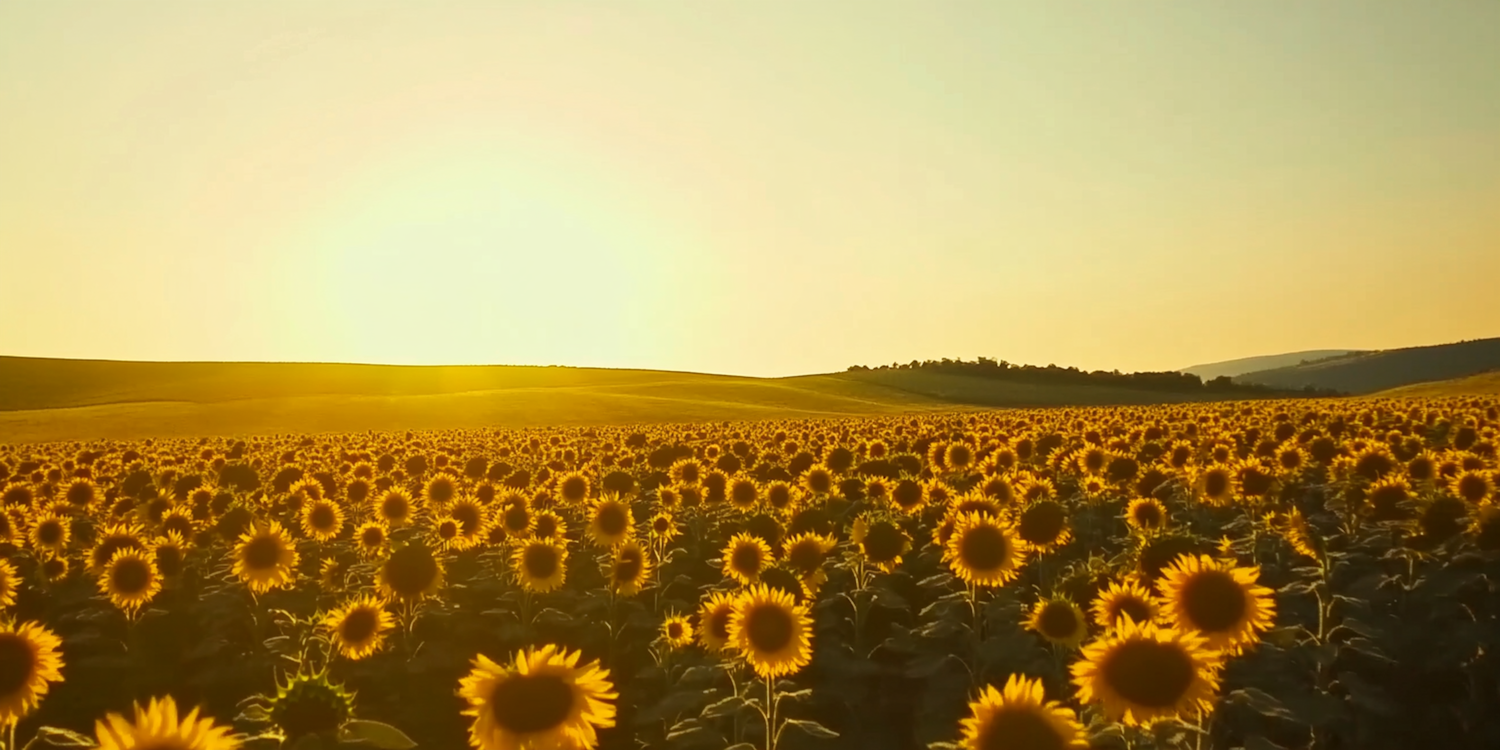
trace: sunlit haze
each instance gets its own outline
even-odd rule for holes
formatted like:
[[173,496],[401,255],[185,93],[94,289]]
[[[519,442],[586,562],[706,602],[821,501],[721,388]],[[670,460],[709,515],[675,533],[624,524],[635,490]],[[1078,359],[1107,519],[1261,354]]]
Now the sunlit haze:
[[834,2],[359,2],[7,2],[0,11],[0,354],[114,359],[553,364],[785,376],[944,356],[1154,371],[1237,357],[1321,348],[1386,348],[1500,335],[1500,3],[1392,0],[1304,3]]

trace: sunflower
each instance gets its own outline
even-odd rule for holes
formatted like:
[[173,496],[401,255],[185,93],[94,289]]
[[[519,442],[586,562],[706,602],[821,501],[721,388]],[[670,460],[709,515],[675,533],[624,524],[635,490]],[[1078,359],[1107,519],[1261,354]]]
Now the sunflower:
[[800,479],[800,484],[803,489],[814,496],[824,496],[830,494],[833,490],[836,482],[834,474],[828,467],[822,464],[817,464],[808,468],[802,475]]
[[696,486],[701,482],[705,471],[702,464],[693,458],[683,458],[673,463],[668,471],[672,484],[677,485],[689,485]]
[[1134,579],[1128,579],[1122,582],[1112,581],[1106,590],[1100,593],[1092,606],[1095,623],[1107,630],[1115,629],[1124,618],[1137,623],[1155,623],[1160,615],[1160,606],[1149,590]]
[[1050,643],[1068,648],[1077,648],[1088,634],[1087,621],[1081,608],[1065,598],[1050,598],[1040,601],[1032,607],[1031,613],[1026,623],[1026,627],[1039,634]]
[[597,547],[610,548],[628,539],[633,531],[634,522],[630,506],[616,496],[607,496],[595,501],[589,511],[589,519],[588,534]]
[[744,511],[752,510],[760,501],[761,493],[761,488],[754,478],[746,476],[737,476],[728,484],[727,495],[729,503],[737,509]]
[[44,511],[35,518],[27,536],[34,550],[41,552],[59,555],[64,553],[71,537],[71,526],[64,517],[54,512]]
[[851,539],[858,545],[860,553],[871,563],[886,573],[893,572],[901,563],[903,554],[907,553],[911,546],[910,537],[890,520],[882,518],[872,519],[864,515],[855,520],[851,530]]
[[641,591],[650,575],[651,563],[640,544],[634,540],[628,540],[615,547],[610,565],[607,572],[610,588],[619,596],[632,597]]
[[616,710],[612,701],[618,697],[609,680],[609,673],[593,661],[579,668],[579,652],[567,652],[556,645],[518,652],[510,666],[502,666],[482,655],[475,657],[471,673],[460,681],[459,695],[469,703],[463,714],[474,718],[469,731],[469,745],[480,750],[525,750],[549,748],[593,748],[598,744],[597,730],[614,726]]
[[389,526],[393,528],[403,526],[409,522],[413,513],[413,502],[411,496],[403,490],[398,488],[392,488],[383,493],[374,503],[375,515]]
[[943,556],[958,578],[978,586],[1002,586],[1017,576],[1024,557],[1023,546],[1016,537],[1014,528],[1002,519],[977,513],[967,513],[955,517],[953,532],[949,535]]
[[384,644],[384,634],[394,627],[394,617],[385,610],[382,602],[370,596],[365,596],[351,601],[325,616],[321,624],[330,635],[340,654],[351,660],[362,659],[380,650]]
[[308,538],[323,542],[330,541],[337,537],[343,526],[344,516],[342,508],[331,500],[319,499],[308,503],[303,506],[301,514],[301,527],[304,535]]
[[19,625],[6,621],[0,621],[0,725],[15,723],[28,715],[48,692],[51,683],[63,681],[62,671],[61,640],[51,630],[38,623],[26,622]]
[[368,559],[379,558],[385,554],[389,546],[389,531],[383,522],[378,520],[371,520],[360,525],[355,532],[354,539],[360,555]]
[[1195,478],[1194,487],[1200,498],[1209,505],[1222,506],[1227,505],[1233,500],[1235,484],[1235,474],[1231,467],[1221,464],[1214,464],[1200,470]]
[[1293,507],[1283,519],[1282,528],[1283,536],[1297,553],[1315,559],[1321,559],[1322,540],[1320,535],[1314,530],[1309,521],[1299,509]]
[[198,528],[198,524],[193,519],[193,511],[189,508],[178,506],[170,510],[163,516],[161,524],[161,531],[166,533],[176,532],[183,540],[189,540],[193,538]]
[[524,539],[532,536],[535,523],[535,517],[527,500],[521,496],[513,493],[502,501],[500,509],[496,513],[493,523],[501,529],[506,536],[515,539]]
[[464,543],[464,548],[471,548],[481,543],[487,528],[487,520],[484,507],[473,497],[463,496],[450,503],[447,508],[447,515],[459,523],[459,534]]
[[1218,687],[1222,656],[1194,634],[1148,623],[1138,624],[1125,617],[1115,630],[1084,647],[1081,658],[1071,670],[1079,702],[1085,704],[1099,702],[1105,717],[1131,726],[1211,711]]
[[1455,496],[1471,504],[1480,504],[1495,496],[1495,482],[1487,473],[1477,469],[1468,469],[1462,471],[1452,478],[1448,485],[1449,491]]
[[548,510],[542,510],[535,513],[530,533],[538,538],[561,541],[565,540],[567,533],[567,526],[561,517],[552,511]]
[[445,516],[438,519],[431,529],[429,536],[434,545],[441,551],[456,550],[468,549],[468,540],[461,535],[462,526],[459,521],[449,516]]
[[815,595],[817,591],[827,579],[827,575],[823,568],[828,554],[836,547],[837,543],[833,538],[811,532],[805,532],[787,537],[782,544],[782,555],[788,567],[800,578],[805,592],[810,596]]
[[199,709],[195,709],[180,717],[177,706],[172,696],[158,698],[153,698],[145,708],[136,703],[134,724],[118,713],[111,713],[96,723],[95,731],[99,750],[220,750],[234,750],[242,745],[231,735],[232,727],[216,725],[212,718],[199,718]]
[[1130,527],[1139,532],[1148,532],[1160,530],[1165,527],[1168,521],[1168,513],[1166,508],[1160,501],[1153,497],[1140,497],[1131,501],[1127,507],[1126,514],[1126,520]]
[[575,505],[583,503],[588,497],[592,488],[590,480],[584,474],[577,472],[570,472],[558,478],[556,485],[558,495],[563,502],[569,505]]
[[888,501],[893,510],[900,513],[911,514],[919,514],[928,501],[927,490],[923,483],[909,477],[900,479],[892,486],[889,494]]
[[686,616],[674,614],[668,616],[663,622],[661,632],[661,639],[671,648],[676,649],[685,648],[693,642],[693,630],[689,620]]
[[124,549],[144,550],[146,546],[142,538],[142,529],[135,524],[120,523],[108,525],[99,533],[97,540],[88,557],[88,570],[91,574],[101,575],[105,567],[117,552]]
[[724,549],[722,556],[722,567],[724,576],[732,579],[743,585],[749,585],[757,581],[761,572],[769,565],[772,559],[772,551],[764,539],[749,533],[741,532],[732,537]]
[[807,607],[796,605],[791,594],[759,584],[741,594],[737,599],[728,624],[729,639],[741,653],[758,676],[769,679],[795,674],[810,661],[812,626]]
[[519,583],[528,591],[536,593],[546,593],[554,590],[564,585],[568,552],[562,543],[550,539],[540,538],[533,538],[526,541],[512,553],[512,564]]
[[66,579],[71,571],[69,563],[67,558],[58,556],[44,555],[41,561],[40,569],[43,576],[49,583],[58,583]]
[[164,535],[153,540],[151,547],[153,557],[159,573],[165,579],[174,579],[182,573],[185,566],[188,545],[181,535],[174,531],[167,531]]
[[15,603],[16,595],[20,581],[16,569],[8,559],[0,558],[0,609],[8,608]]
[[988,750],[995,748],[1022,750],[1045,748],[1052,750],[1087,750],[1089,745],[1083,726],[1078,722],[1073,711],[1054,701],[1046,701],[1041,681],[1012,674],[1001,691],[988,685],[977,699],[969,704],[970,716],[962,720],[963,735],[959,746],[965,750]]
[[296,578],[296,571],[300,558],[291,541],[277,521],[272,520],[258,523],[241,536],[233,551],[233,573],[256,594],[262,594],[275,588],[292,585]]
[[649,537],[652,543],[663,548],[674,540],[679,534],[679,529],[671,514],[667,512],[662,512],[657,514],[651,519]]
[[1209,648],[1233,655],[1258,640],[1257,631],[1269,629],[1274,624],[1275,606],[1272,590],[1256,584],[1260,568],[1241,568],[1228,561],[1219,561],[1207,556],[1183,556],[1164,571],[1157,585],[1167,605],[1166,618],[1176,628],[1197,633]]
[[789,483],[779,480],[774,480],[764,486],[764,496],[766,504],[777,511],[786,512],[793,512],[798,505],[798,499]]
[[443,509],[458,494],[459,488],[453,477],[443,473],[439,473],[426,483],[423,489],[423,499],[428,508]]
[[393,552],[383,563],[377,578],[377,585],[383,597],[414,601],[435,593],[441,588],[444,576],[443,565],[426,546],[419,544],[408,544]]
[[704,648],[712,652],[725,650],[731,646],[729,624],[736,608],[736,599],[732,594],[725,592],[716,592],[704,599],[699,608],[699,619],[698,638]]
[[1041,554],[1054,550],[1071,540],[1068,510],[1059,502],[1049,499],[1032,501],[1018,512],[1014,513],[1014,531],[1022,546],[1030,552]]

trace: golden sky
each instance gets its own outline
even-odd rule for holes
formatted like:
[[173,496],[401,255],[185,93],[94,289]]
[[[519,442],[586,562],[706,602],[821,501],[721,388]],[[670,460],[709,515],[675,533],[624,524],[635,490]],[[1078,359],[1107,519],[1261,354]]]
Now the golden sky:
[[141,2],[12,2],[0,4],[0,354],[97,358],[557,364],[785,375],[946,356],[1138,371],[1312,348],[1384,348],[1500,335],[1500,3],[1351,0],[1340,2],[750,2]]

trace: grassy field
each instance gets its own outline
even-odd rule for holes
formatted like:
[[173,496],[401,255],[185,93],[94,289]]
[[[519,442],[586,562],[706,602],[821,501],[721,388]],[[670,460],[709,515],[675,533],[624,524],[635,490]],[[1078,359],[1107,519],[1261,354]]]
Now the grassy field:
[[11,442],[217,435],[671,422],[873,415],[977,407],[1143,404],[1188,400],[1184,395],[1089,387],[1047,387],[917,371],[875,371],[771,379],[656,371],[545,367],[473,366],[432,367],[283,363],[169,363],[56,360],[0,357],[0,441]]
[[1374,394],[1378,397],[1398,397],[1425,398],[1482,395],[1500,395],[1500,370],[1456,379],[1410,385],[1391,389]]

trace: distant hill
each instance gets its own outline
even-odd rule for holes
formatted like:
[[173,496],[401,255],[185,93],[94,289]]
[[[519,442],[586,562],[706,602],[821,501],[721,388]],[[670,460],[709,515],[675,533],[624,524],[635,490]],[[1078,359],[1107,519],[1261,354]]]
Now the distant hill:
[[1256,356],[1188,367],[1179,371],[1199,376],[1204,382],[1222,376],[1234,377],[1248,373],[1294,366],[1307,362],[1312,362],[1333,357],[1339,357],[1361,352],[1354,350],[1330,350],[1311,350],[1284,354]]
[[921,371],[869,371],[782,378],[756,378],[660,371],[551,367],[475,366],[414,367],[348,364],[127,362],[0,357],[0,442],[15,442],[351,431],[644,423],[875,415],[965,408],[1169,403],[1234,396],[1168,393],[1117,387],[1033,384]]
[[1236,382],[1254,383],[1282,388],[1330,388],[1353,394],[1367,394],[1417,383],[1454,379],[1500,369],[1500,337],[1439,345],[1354,353],[1307,364],[1252,372],[1237,376]]
[[1485,395],[1500,395],[1500,370],[1462,378],[1408,385],[1371,394],[1376,397],[1407,398],[1432,398]]

